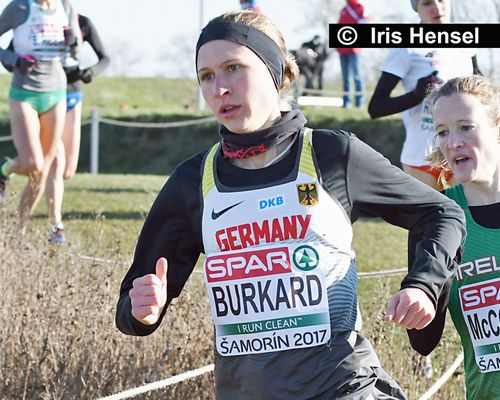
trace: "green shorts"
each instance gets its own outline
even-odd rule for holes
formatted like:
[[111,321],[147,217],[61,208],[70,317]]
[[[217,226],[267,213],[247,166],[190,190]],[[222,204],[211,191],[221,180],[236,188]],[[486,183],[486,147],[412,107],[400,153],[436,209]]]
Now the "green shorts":
[[49,110],[57,104],[62,100],[66,98],[66,89],[48,92],[39,92],[21,89],[14,88],[10,88],[9,96],[11,99],[22,102],[26,102],[30,104],[38,113],[38,114],[42,114]]

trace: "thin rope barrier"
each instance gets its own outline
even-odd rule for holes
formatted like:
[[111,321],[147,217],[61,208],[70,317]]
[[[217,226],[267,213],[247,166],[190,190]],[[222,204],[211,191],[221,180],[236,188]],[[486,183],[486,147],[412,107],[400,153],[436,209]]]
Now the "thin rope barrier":
[[[214,371],[214,364],[213,363],[203,367],[193,370],[159,381],[154,382],[138,387],[120,392],[116,394],[100,398],[97,400],[121,400],[134,397],[147,392],[164,388],[205,374]],[[428,400],[439,391],[439,390],[452,375],[462,362],[464,356],[462,351],[448,369],[431,387],[419,400]]]
[[210,364],[195,370],[190,371],[159,381],[147,384],[146,385],[126,390],[110,396],[100,398],[97,400],[120,400],[134,397],[147,392],[164,388],[178,383],[187,380],[203,375],[210,372],[214,371],[214,364]]
[[99,117],[99,123],[105,123],[111,125],[126,127],[149,128],[167,128],[180,127],[208,123],[212,123],[218,120],[214,117],[210,117],[200,118],[192,120],[183,121],[167,122],[152,123],[140,122],[133,122],[121,121],[107,118]]
[[[114,261],[110,259],[106,259],[95,257],[83,255],[79,255],[79,258],[89,261],[97,263],[103,263],[110,264],[114,263]],[[124,264],[125,264],[125,262],[121,262]]]
[[449,368],[431,387],[423,396],[418,399],[421,400],[429,400],[433,395],[437,393],[444,384],[452,375],[463,361],[464,355],[462,351],[457,357]]
[[397,269],[381,271],[365,272],[358,272],[358,277],[361,278],[369,278],[373,277],[386,276],[395,275],[408,272],[408,269],[404,268],[400,268],[402,269]]
[[[157,123],[136,122],[132,122],[122,121],[101,117],[99,117],[99,123],[105,123],[111,125],[126,127],[147,128],[168,128],[181,127],[215,122],[218,120],[214,117],[207,117],[184,121],[180,121]],[[7,136],[0,136],[0,142],[6,142],[12,140],[12,136],[11,135]],[[91,123],[91,120],[85,120],[81,122],[81,126],[87,125]]]
[[[385,270],[381,271],[365,272],[358,272],[358,278],[370,278],[375,277],[395,275],[408,272],[407,268],[400,268],[402,269]],[[116,261],[112,261],[114,260],[95,257],[84,255],[79,255],[79,258],[96,263],[112,264]],[[197,270],[193,270],[192,274],[203,275],[203,271]],[[123,261],[121,264],[129,264],[131,263]]]

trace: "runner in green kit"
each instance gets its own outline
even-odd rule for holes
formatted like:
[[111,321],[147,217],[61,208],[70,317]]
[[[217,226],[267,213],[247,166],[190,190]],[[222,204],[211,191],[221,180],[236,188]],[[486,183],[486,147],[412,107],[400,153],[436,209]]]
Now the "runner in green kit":
[[[500,86],[480,76],[473,76],[449,80],[435,95],[433,116],[437,135],[436,141],[438,146],[432,156],[434,163],[444,165],[446,169],[451,169],[459,184],[445,190],[445,194],[457,202],[463,209],[466,215],[467,233],[463,256],[452,284],[448,307],[455,326],[460,334],[464,352],[464,365],[466,373],[466,384],[467,400],[500,399]],[[439,341],[444,324],[445,310],[441,309],[433,323],[420,332],[433,345],[423,351],[428,353]],[[415,336],[412,344],[418,345],[416,333],[409,333]]]

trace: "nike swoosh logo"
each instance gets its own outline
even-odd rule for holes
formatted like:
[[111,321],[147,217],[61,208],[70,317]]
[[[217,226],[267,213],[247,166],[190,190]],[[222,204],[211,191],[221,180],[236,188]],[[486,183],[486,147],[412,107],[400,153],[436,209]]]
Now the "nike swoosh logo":
[[235,207],[242,203],[244,201],[241,201],[228,207],[218,212],[215,212],[215,209],[212,210],[211,218],[214,220],[218,219],[220,217],[225,213]]

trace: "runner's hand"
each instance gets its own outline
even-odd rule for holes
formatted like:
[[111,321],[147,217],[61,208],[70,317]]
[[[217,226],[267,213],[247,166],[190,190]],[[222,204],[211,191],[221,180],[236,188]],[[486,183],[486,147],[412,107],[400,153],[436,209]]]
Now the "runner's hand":
[[31,55],[20,55],[17,60],[16,63],[16,68],[23,74],[25,74],[31,71],[34,67],[36,63],[36,59]]
[[91,68],[82,69],[78,68],[76,68],[69,70],[66,74],[67,79],[67,83],[70,84],[75,82],[79,80],[81,80],[85,83],[90,83],[92,79],[93,75]]
[[429,75],[425,77],[420,78],[417,82],[417,84],[413,92],[414,96],[421,100],[423,100],[432,89],[437,85],[443,82],[440,78],[437,77],[438,71],[435,71]]
[[436,312],[434,304],[423,290],[416,288],[407,288],[399,291],[393,296],[388,305],[385,318],[387,321],[391,321],[398,324],[407,329],[423,329],[434,319]]
[[93,75],[93,73],[91,69],[89,68],[87,68],[80,71],[80,79],[86,84],[91,82]]
[[64,40],[66,45],[72,47],[70,46],[75,46],[77,43],[77,38],[74,31],[73,30],[70,26],[66,26],[64,29]]
[[147,275],[137,278],[133,282],[133,288],[128,292],[131,299],[132,311],[132,316],[145,325],[153,325],[158,321],[161,313],[166,303],[167,297],[167,274],[168,266],[166,258],[159,258],[156,264],[156,273]]

